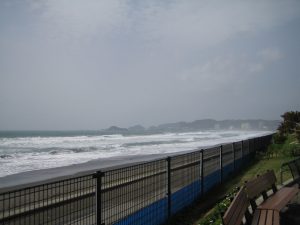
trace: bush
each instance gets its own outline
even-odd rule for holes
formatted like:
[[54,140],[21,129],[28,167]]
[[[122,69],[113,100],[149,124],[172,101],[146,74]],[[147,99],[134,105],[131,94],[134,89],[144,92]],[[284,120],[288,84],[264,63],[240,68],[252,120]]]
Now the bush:
[[296,128],[295,134],[298,141],[299,143],[300,141],[300,125],[297,125]]
[[273,140],[275,144],[282,144],[286,141],[287,137],[281,133],[279,132],[277,132],[277,133],[273,135]]
[[288,135],[287,139],[286,140],[282,146],[280,150],[281,154],[285,156],[296,156],[300,155],[300,145],[295,135]]
[[199,222],[199,225],[218,225],[222,224],[222,221],[221,214],[223,215],[226,211],[233,199],[237,192],[238,192],[239,188],[234,188],[230,193],[226,195],[226,197],[215,206],[210,214],[208,215]]
[[268,157],[273,157],[273,156],[277,157],[279,156],[281,152],[280,151],[282,147],[283,144],[272,144],[268,146],[267,153]]
[[285,145],[284,145],[282,149],[282,151],[283,155],[288,156],[294,156],[292,157],[299,156],[300,154],[300,146],[298,144],[294,143],[290,143]]
[[269,157],[276,156],[292,156],[292,157],[300,155],[300,144],[298,140],[297,139],[297,135],[295,134],[290,134],[286,136],[282,137],[279,133],[276,133],[273,137],[273,144],[272,144],[268,146],[267,154]]
[[300,112],[296,111],[289,111],[291,112],[287,112],[282,115],[283,120],[279,126],[278,129],[280,132],[280,133],[287,134],[291,134],[295,132],[296,126],[298,126],[300,122]]

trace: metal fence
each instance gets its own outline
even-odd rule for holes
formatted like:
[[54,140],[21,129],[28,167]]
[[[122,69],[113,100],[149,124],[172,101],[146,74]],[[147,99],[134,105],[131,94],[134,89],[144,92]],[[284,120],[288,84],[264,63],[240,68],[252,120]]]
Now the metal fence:
[[116,225],[143,224],[152,225],[165,223],[169,217],[189,205],[202,196],[209,190],[227,179],[253,158],[256,152],[265,149],[271,140],[272,135],[265,136],[242,141],[209,148],[153,161],[126,166],[116,169],[108,169],[84,176],[72,178],[16,190],[0,194],[0,225],[7,225],[67,224],[65,225],[77,224],[88,225],[92,224],[103,225],[112,224]]

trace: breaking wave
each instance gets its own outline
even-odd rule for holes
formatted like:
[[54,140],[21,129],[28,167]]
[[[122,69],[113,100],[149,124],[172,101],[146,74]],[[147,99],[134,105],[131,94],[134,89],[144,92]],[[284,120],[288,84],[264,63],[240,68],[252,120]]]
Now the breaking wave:
[[252,131],[207,131],[203,132],[179,133],[170,133],[150,135],[125,136],[121,135],[77,136],[37,137],[39,136],[0,138],[0,177],[27,171],[58,167],[87,162],[94,159],[105,158],[120,156],[171,153],[195,149],[201,147],[214,145],[227,142],[232,142],[257,136],[269,133],[270,132]]

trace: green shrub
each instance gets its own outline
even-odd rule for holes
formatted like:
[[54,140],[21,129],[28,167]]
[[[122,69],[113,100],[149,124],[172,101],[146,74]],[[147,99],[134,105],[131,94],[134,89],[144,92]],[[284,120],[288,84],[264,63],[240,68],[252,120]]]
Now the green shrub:
[[282,144],[286,141],[287,137],[282,133],[278,132],[277,133],[273,135],[273,140],[275,144]]
[[300,141],[300,125],[297,125],[295,130],[295,134],[298,141],[299,143]]
[[277,134],[273,136],[273,143],[268,146],[267,154],[269,157],[274,156],[283,156],[287,157],[292,156],[292,157],[300,155],[300,144],[297,138],[296,134],[290,134],[284,137],[286,139],[285,140],[282,144],[280,138],[281,138],[279,134]]
[[239,188],[234,188],[230,193],[225,196],[225,198],[218,203],[217,204],[213,209],[211,213],[209,214],[199,222],[199,225],[218,225],[222,224],[222,221],[221,214],[223,215],[226,211],[233,199],[236,193],[238,192]]
[[283,155],[286,156],[296,156],[300,155],[300,148],[299,144],[298,144],[294,142],[292,143],[288,143],[283,146],[282,151]]

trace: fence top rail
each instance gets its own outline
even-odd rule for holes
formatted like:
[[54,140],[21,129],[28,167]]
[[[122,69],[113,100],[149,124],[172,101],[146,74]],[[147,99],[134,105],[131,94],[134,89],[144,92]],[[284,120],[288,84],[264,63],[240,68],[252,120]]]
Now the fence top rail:
[[24,191],[32,189],[37,189],[46,186],[54,185],[60,183],[68,182],[73,180],[85,178],[90,177],[92,178],[93,173],[87,173],[89,174],[79,176],[75,174],[73,175],[60,177],[47,180],[41,181],[25,184],[21,184],[16,186],[4,188],[0,189],[0,196],[5,194],[9,194],[17,192]]
[[[30,189],[43,187],[44,186],[54,185],[58,183],[66,182],[91,176],[98,170],[92,170],[86,171],[78,174],[62,176],[60,177],[48,179],[26,184],[22,184],[15,186],[0,188],[0,195],[9,194]],[[169,157],[177,157],[195,153],[200,152],[208,151],[211,149],[236,143],[236,142],[218,144],[202,148],[198,148],[194,150],[189,150],[182,153],[171,153],[164,156],[158,154],[157,158],[149,159],[122,164],[104,168],[99,170],[105,173],[116,170],[124,170],[134,166],[141,166],[165,160]],[[237,142],[247,141],[249,142],[253,140],[263,138],[270,137],[275,133],[271,133],[271,134],[255,137],[239,141]],[[224,151],[223,154],[227,154]],[[208,160],[209,156],[206,160]]]

